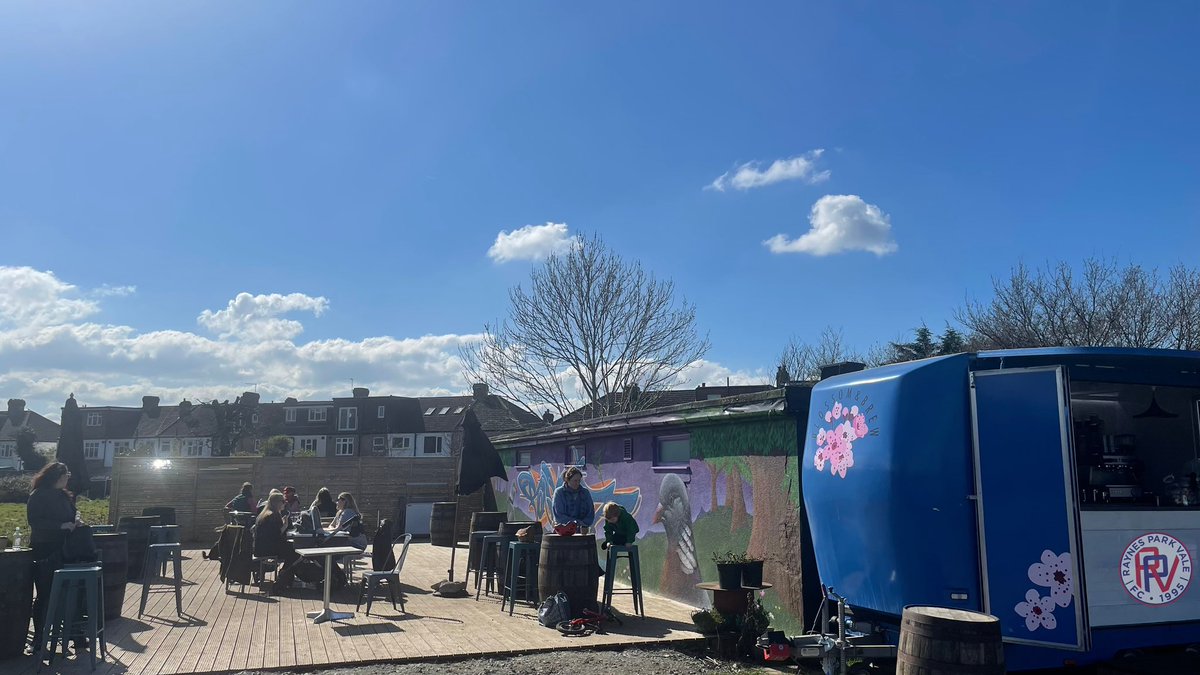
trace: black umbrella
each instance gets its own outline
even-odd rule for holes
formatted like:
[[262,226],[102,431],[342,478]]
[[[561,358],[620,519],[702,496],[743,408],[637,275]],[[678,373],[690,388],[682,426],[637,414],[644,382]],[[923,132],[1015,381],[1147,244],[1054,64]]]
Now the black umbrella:
[[[463,431],[463,446],[459,457],[458,476],[456,494],[460,496],[472,494],[486,486],[491,477],[507,479],[507,471],[498,453],[483,430],[474,411],[468,408],[460,425]],[[456,503],[452,540],[452,552],[448,580],[453,583],[455,557],[457,542],[457,509],[458,499]]]
[[60,433],[56,453],[57,460],[67,465],[71,473],[67,489],[77,496],[90,488],[90,479],[84,455],[83,440],[83,425],[82,414],[72,393],[65,403],[62,412]]

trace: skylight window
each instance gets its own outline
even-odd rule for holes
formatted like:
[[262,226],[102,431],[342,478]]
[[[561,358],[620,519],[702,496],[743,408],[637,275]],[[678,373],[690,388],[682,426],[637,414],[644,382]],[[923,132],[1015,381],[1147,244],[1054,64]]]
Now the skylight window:
[[434,414],[434,413],[436,409],[437,408],[431,407],[424,411],[424,415],[428,416]]
[[439,410],[438,415],[443,415],[447,413],[450,409],[449,407],[443,407]]
[[453,410],[453,414],[459,414],[463,412],[465,410],[465,406],[459,406]]

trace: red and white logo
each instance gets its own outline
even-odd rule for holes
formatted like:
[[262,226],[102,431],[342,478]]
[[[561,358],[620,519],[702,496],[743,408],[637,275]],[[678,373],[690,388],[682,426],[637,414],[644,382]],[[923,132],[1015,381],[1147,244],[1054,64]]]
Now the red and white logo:
[[1125,549],[1120,562],[1121,580],[1127,592],[1135,599],[1147,605],[1166,605],[1178,599],[1186,590],[1190,582],[1193,562],[1190,553],[1183,543],[1171,535],[1163,533],[1146,533],[1133,540]]

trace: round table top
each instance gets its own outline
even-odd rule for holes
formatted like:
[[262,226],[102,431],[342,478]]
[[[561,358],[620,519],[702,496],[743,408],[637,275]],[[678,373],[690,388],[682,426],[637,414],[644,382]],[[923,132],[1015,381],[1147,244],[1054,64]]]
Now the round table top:
[[738,589],[730,589],[722,588],[719,583],[713,582],[703,582],[695,585],[695,587],[703,590],[718,591],[730,591],[728,592],[743,591],[764,590],[772,588],[772,584],[764,582],[759,586],[749,587],[751,586],[744,586]]

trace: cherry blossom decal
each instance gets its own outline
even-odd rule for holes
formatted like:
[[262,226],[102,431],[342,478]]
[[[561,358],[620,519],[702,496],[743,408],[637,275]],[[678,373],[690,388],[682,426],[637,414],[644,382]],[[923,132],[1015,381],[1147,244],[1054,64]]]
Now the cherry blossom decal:
[[1025,601],[1017,603],[1014,609],[1016,613],[1025,619],[1027,629],[1032,632],[1040,628],[1053,631],[1057,626],[1057,621],[1053,614],[1055,607],[1066,608],[1071,604],[1073,593],[1072,559],[1069,551],[1058,555],[1048,549],[1043,551],[1040,561],[1029,566],[1027,574],[1029,579],[1036,585],[1050,589],[1048,596],[1043,597],[1037,588],[1031,588],[1026,592]]
[[1024,618],[1027,629],[1032,632],[1040,627],[1051,631],[1057,627],[1057,621],[1053,613],[1055,602],[1049,597],[1041,597],[1037,589],[1029,589],[1026,594],[1026,600],[1017,604],[1015,608],[1016,613]]
[[845,406],[840,401],[834,401],[832,407],[821,415],[830,428],[823,427],[818,430],[816,438],[817,451],[814,456],[814,466],[819,471],[824,471],[826,461],[830,463],[830,474],[845,478],[848,469],[854,466],[854,458],[853,447],[855,442],[867,436],[870,431],[864,414],[857,405]]

